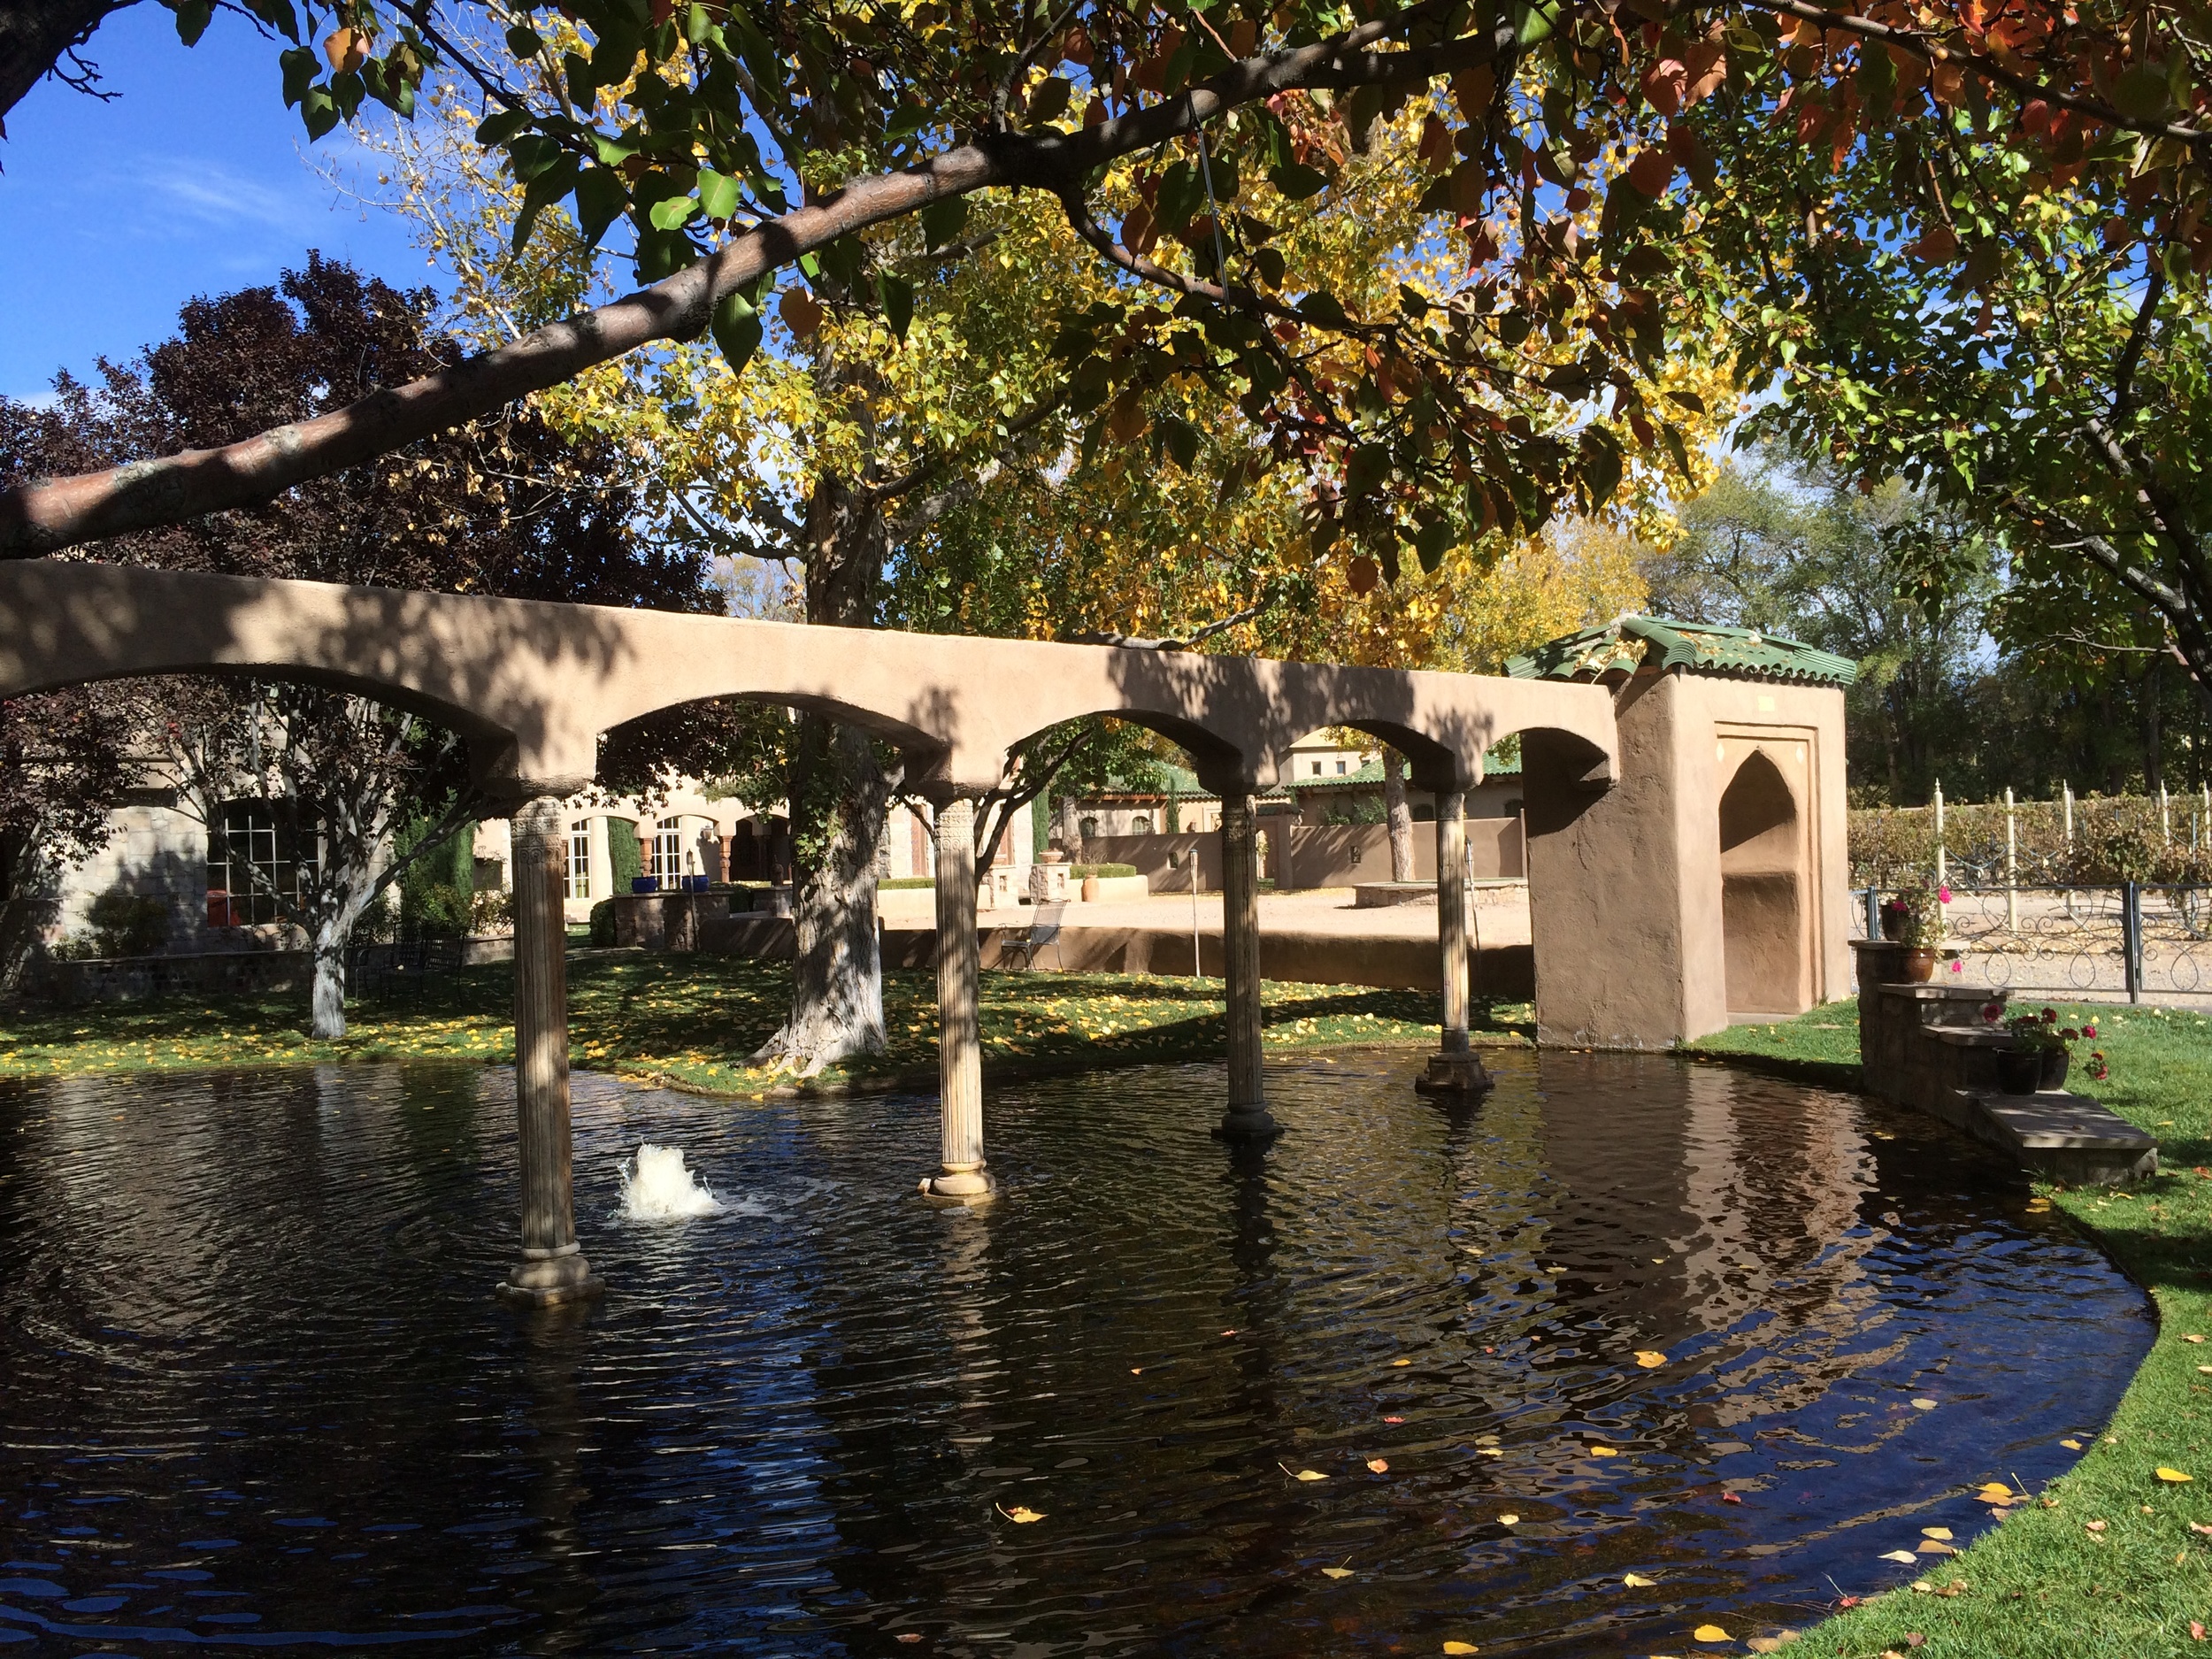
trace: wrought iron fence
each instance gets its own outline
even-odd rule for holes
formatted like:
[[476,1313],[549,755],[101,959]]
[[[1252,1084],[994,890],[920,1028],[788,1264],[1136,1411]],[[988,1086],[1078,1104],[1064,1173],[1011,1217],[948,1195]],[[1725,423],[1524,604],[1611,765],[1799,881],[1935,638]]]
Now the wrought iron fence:
[[[2212,1002],[2212,886],[2128,883],[2109,885],[1950,886],[1944,948],[1957,952],[1956,970],[1971,982],[2057,997],[2183,1002]],[[1878,936],[1881,888],[1860,889],[1854,909],[1854,936]]]

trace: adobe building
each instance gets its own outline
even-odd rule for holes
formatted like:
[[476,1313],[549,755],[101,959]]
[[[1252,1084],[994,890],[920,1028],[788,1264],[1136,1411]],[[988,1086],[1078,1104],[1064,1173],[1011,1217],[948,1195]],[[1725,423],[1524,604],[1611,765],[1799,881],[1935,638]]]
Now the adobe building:
[[1851,994],[1843,692],[1856,674],[1850,660],[1756,631],[1626,616],[1555,641],[1506,664],[1509,676],[1601,685],[1612,695],[1620,757],[1618,782],[1599,795],[1575,785],[1540,731],[1525,738],[1524,776],[1540,1042],[1582,1047],[1657,1048],[1723,1029],[1735,1015],[1792,1015]]

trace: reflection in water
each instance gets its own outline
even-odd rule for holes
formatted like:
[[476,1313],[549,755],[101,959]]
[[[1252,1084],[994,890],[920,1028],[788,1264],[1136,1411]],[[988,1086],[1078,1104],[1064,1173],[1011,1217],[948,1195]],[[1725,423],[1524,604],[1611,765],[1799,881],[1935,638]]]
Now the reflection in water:
[[[2149,1340],[2142,1301],[2102,1259],[2021,1208],[2024,1193],[1970,1142],[1863,1101],[1649,1056],[1507,1056],[1487,1100],[1442,1111],[1410,1094],[1417,1056],[1333,1056],[1274,1070],[1270,1094],[1292,1133],[1268,1151],[1224,1149],[1208,1135],[1223,1084],[1216,1068],[1153,1068],[1002,1090],[993,1100],[993,1161],[1009,1195],[987,1210],[938,1210],[910,1195],[937,1133],[927,1099],[748,1107],[580,1079],[578,1205],[612,1292],[605,1305],[518,1318],[490,1300],[511,1235],[511,1077],[437,1065],[58,1081],[0,1091],[0,1645],[48,1632],[58,1651],[147,1652],[243,1637],[273,1647],[422,1644],[472,1653],[1084,1654],[1431,1651],[1455,1637],[1493,1655],[1680,1650],[1689,1625],[1714,1618],[1740,1636],[1894,1576],[1876,1559],[1932,1525],[1986,1525],[1970,1484],[2057,1473],[2060,1438],[2101,1420]],[[724,1207],[682,1221],[621,1218],[618,1164],[646,1139],[681,1145]]]

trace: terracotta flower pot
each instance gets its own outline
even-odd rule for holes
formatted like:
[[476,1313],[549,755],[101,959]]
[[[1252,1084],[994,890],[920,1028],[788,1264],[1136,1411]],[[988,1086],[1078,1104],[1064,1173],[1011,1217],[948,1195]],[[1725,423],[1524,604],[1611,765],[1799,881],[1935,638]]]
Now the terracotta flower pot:
[[1904,956],[1904,973],[1907,980],[1915,983],[1924,983],[1932,980],[1939,955],[1932,949],[1916,947],[1906,950]]
[[1101,890],[1099,879],[1094,876],[1087,876],[1080,880],[1080,901],[1087,902],[1098,902]]

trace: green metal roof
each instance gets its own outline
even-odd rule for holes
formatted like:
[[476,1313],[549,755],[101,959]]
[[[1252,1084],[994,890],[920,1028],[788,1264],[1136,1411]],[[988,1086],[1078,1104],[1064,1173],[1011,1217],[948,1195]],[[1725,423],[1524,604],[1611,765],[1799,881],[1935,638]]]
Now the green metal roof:
[[1856,679],[1856,664],[1849,659],[1788,639],[1755,630],[1626,615],[1607,624],[1563,637],[1508,661],[1504,672],[1512,678],[1570,680],[1613,672],[1632,673],[1644,667],[1848,687]]

